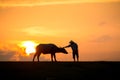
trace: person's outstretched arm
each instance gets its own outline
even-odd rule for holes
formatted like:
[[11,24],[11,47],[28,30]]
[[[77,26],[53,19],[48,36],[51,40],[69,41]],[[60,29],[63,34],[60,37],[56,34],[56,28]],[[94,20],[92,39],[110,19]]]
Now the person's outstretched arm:
[[65,46],[64,48],[70,47],[72,45],[67,45],[69,46]]

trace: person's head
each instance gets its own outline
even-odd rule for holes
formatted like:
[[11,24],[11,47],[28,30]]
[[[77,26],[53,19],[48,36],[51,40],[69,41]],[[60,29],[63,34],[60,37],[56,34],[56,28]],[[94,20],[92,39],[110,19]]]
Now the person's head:
[[71,44],[75,42],[73,41],[72,39],[69,43]]

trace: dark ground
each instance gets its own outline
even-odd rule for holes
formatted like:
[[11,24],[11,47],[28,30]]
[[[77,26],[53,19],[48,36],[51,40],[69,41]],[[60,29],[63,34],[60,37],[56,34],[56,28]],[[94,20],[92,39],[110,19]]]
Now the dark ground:
[[106,62],[103,61],[99,62],[0,62],[0,80],[4,80],[6,79],[13,80],[13,79],[17,80],[21,80],[25,79],[30,80],[28,79],[35,80],[120,80],[120,62]]

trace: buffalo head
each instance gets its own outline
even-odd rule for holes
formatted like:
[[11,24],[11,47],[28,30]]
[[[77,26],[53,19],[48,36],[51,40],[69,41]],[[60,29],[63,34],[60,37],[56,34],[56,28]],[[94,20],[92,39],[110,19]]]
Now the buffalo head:
[[68,54],[68,53],[65,49],[60,47],[59,50],[59,51],[63,53]]

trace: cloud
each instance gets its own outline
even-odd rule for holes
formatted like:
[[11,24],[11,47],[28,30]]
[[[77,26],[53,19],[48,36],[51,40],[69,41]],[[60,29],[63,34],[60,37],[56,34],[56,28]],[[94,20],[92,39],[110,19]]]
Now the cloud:
[[105,26],[107,23],[103,21],[104,22],[100,22],[98,25],[101,27]]
[[119,2],[119,0],[0,0],[0,4],[2,7],[6,7],[7,5],[7,7],[11,6],[9,7],[13,6],[11,7],[16,6],[34,6],[43,5],[47,5],[60,4],[65,4],[78,3],[84,3],[89,2],[87,3],[93,2],[91,3],[96,2]]
[[[89,58],[90,60],[93,59],[92,57],[94,57],[94,60],[93,61],[120,61],[120,51],[109,51],[109,52],[101,52],[101,53],[100,52],[94,53],[91,55],[91,59]],[[94,56],[95,56],[95,57]]]
[[[54,27],[54,29],[46,27],[36,26],[31,26],[33,27],[28,27],[21,30],[21,32],[25,33],[31,36],[38,36],[42,35],[47,36],[54,36],[60,34],[61,34],[61,30],[56,28],[56,30]],[[66,31],[67,30],[62,30],[62,33],[65,33]]]
[[[20,53],[16,51],[10,50],[8,51],[4,50],[0,50],[0,61],[32,61],[33,57],[34,54],[32,54],[28,56],[26,55],[25,57],[24,53]],[[43,56],[40,56],[40,60],[43,61],[50,61],[48,59]],[[35,58],[35,62],[37,59],[38,58]]]
[[96,60],[98,59],[100,61],[120,61],[120,51],[113,51],[109,52],[106,52],[102,53],[104,52],[100,53],[96,53],[98,54],[100,54],[95,57],[97,57]]
[[[7,47],[3,48],[4,47],[1,48],[0,49],[0,61],[32,61],[34,54],[30,54],[29,56],[24,53],[24,52],[17,50],[13,50],[9,48],[5,48]],[[40,56],[40,60],[43,61],[51,61],[48,59],[44,56]],[[35,62],[37,59],[38,58],[35,58]],[[9,47],[10,47],[10,46],[9,45]]]
[[93,40],[90,41],[94,42],[106,42],[111,40],[112,38],[112,37],[108,35],[105,35],[101,36]]
[[0,61],[18,61],[19,60],[17,52],[12,50],[0,50]]

